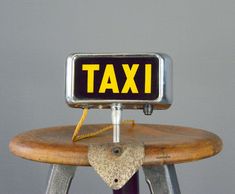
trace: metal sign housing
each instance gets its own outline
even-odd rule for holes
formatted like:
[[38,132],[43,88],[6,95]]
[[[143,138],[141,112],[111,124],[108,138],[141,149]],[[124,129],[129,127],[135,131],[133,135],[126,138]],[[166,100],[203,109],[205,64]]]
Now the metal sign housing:
[[143,109],[143,105],[150,104],[155,109],[166,109],[172,104],[172,61],[170,57],[165,54],[153,53],[131,54],[84,54],[78,53],[70,55],[67,59],[66,70],[66,101],[71,107],[80,108],[88,107],[91,108],[110,108],[113,103],[121,103],[123,108],[132,109]]

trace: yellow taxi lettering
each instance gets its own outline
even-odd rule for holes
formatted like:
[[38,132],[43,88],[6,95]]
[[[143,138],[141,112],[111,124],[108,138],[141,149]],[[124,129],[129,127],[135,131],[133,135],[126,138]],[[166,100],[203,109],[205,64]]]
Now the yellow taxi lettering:
[[87,71],[87,93],[94,93],[94,73],[95,71],[99,71],[99,64],[83,64],[82,66],[82,70],[85,71]]
[[114,69],[113,64],[107,64],[105,69],[103,77],[101,83],[99,91],[99,93],[105,93],[107,89],[111,89],[113,93],[119,93],[119,90],[116,77]]
[[131,68],[131,70],[128,64],[123,64],[122,66],[126,76],[126,81],[124,85],[121,93],[128,93],[129,90],[133,91],[131,92],[134,93],[138,93],[138,91],[134,78],[139,66],[139,64],[133,64]]
[[146,64],[145,67],[145,93],[151,93],[151,82],[152,76],[151,78],[152,74],[152,65],[150,64]]
[[[130,92],[134,94],[138,94],[139,92],[138,87],[138,80],[134,80],[139,67],[139,64],[133,64],[130,68],[129,64],[122,64],[122,66],[123,72],[118,72],[117,76],[121,73],[125,75],[126,79],[124,84],[122,88],[119,89],[120,85],[119,85],[115,71],[114,65],[112,64],[106,64],[105,67],[102,78],[100,83],[96,81],[95,72],[99,73],[100,71],[100,64],[82,64],[82,71],[85,71],[87,74],[87,93],[94,93],[96,92],[101,93],[105,93],[107,89],[108,90],[112,90],[113,93],[117,93],[126,94]],[[153,91],[151,91],[152,85],[151,86],[152,80],[152,64],[145,64],[143,72],[144,80],[144,88],[139,88],[141,92],[142,91],[142,89],[145,94],[149,94]],[[100,84],[99,89],[98,91],[94,91],[95,85],[96,84]],[[139,86],[140,87],[140,83]]]

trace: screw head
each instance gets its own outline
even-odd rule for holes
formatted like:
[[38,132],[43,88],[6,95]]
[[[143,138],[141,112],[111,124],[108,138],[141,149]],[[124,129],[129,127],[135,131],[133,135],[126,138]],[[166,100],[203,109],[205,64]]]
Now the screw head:
[[112,148],[112,153],[117,156],[120,156],[122,153],[122,148],[120,147],[116,147]]

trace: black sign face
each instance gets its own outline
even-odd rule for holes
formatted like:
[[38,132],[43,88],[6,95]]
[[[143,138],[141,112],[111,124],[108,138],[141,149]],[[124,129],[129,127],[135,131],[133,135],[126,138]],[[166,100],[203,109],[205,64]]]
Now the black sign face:
[[110,56],[106,55],[102,56],[96,55],[98,56],[81,56],[77,57],[74,61],[74,75],[73,79],[74,89],[73,94],[76,99],[83,100],[152,100],[156,100],[159,96],[159,59],[155,56]]

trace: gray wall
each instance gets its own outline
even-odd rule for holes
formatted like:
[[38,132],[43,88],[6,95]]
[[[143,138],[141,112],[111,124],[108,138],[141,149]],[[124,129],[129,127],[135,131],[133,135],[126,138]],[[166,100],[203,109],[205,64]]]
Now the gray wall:
[[[0,4],[0,194],[39,194],[44,192],[48,169],[49,165],[31,162],[12,156],[8,150],[8,142],[15,134],[35,128],[76,123],[81,114],[81,110],[70,109],[64,102],[64,66],[66,56],[72,52],[80,51],[85,52],[146,52],[151,51],[164,52],[170,55],[174,61],[174,105],[168,111],[157,111],[150,117],[145,117],[141,111],[124,111],[124,117],[128,119],[134,119],[138,122],[149,123],[164,123],[191,126],[206,129],[219,135],[224,140],[224,149],[222,153],[215,157],[209,159],[191,163],[177,165],[177,170],[182,193],[196,194],[200,193],[207,194],[230,194],[234,193],[235,169],[234,165],[235,155],[234,131],[235,97],[235,37],[235,2],[231,0],[195,0],[191,1],[187,0],[172,1],[162,0],[142,1],[138,0],[121,0],[117,1],[107,0],[92,1],[88,0],[67,1],[25,0],[18,1],[2,0]],[[111,192],[91,168],[79,168],[73,183],[71,193],[81,193],[85,194],[100,193],[107,194]],[[101,110],[91,110],[86,123],[110,122],[110,111],[105,110],[97,117]],[[148,193],[143,174],[141,174],[141,193]]]

